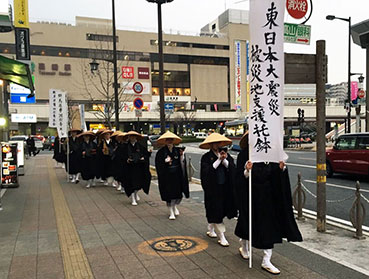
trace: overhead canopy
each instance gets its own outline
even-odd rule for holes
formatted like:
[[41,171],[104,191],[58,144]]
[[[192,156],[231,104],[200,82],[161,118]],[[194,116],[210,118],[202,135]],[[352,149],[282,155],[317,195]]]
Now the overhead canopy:
[[22,86],[30,89],[31,93],[32,96],[34,92],[34,87],[31,74],[29,67],[29,65],[0,55],[0,79],[15,83]]

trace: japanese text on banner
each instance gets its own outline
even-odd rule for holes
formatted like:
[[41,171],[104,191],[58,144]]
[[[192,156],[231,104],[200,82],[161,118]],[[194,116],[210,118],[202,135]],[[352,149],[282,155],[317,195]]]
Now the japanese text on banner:
[[283,149],[283,110],[284,98],[283,94],[284,86],[284,54],[283,50],[284,30],[284,16],[285,0],[251,0],[250,7],[250,27],[251,47],[250,92],[249,133],[251,152],[250,157],[253,162],[277,162],[286,160],[287,156]]

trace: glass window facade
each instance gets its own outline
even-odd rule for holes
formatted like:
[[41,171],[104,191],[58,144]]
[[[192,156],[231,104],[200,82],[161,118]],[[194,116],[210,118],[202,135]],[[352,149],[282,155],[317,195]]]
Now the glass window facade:
[[[97,41],[104,41],[111,42],[113,41],[113,37],[112,35],[108,35],[98,34],[87,33],[86,36],[86,40]],[[119,42],[119,38],[120,37],[116,36],[116,42]]]
[[[163,44],[166,46],[178,47],[195,48],[215,49],[225,50],[229,50],[229,46],[227,45],[217,45],[211,44],[193,43],[183,42],[167,41],[163,41]],[[150,40],[150,44],[153,45],[158,45],[158,40]]]

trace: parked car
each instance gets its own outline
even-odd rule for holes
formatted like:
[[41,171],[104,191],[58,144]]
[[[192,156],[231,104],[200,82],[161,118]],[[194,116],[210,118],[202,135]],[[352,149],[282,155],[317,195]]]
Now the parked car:
[[42,149],[43,151],[43,144],[42,140],[41,140],[37,137],[33,137],[35,142],[35,146],[37,151],[36,150],[37,155]]
[[157,143],[158,138],[159,140],[160,135],[150,135],[149,138],[149,142],[150,140],[153,149],[158,149],[159,147]]
[[332,177],[334,173],[345,173],[365,175],[369,175],[369,133],[358,133],[354,134],[347,134],[339,136],[332,149],[328,149],[326,152],[326,167],[327,177]]
[[50,137],[46,139],[45,140],[43,143],[43,150],[47,149],[49,150],[53,150],[54,148],[55,138],[52,138]]
[[27,140],[28,136],[24,135],[18,135],[10,137],[10,140],[19,140],[17,141],[23,140],[25,142]]
[[209,135],[207,133],[203,132],[195,132],[194,134],[196,138],[200,139],[204,139]]

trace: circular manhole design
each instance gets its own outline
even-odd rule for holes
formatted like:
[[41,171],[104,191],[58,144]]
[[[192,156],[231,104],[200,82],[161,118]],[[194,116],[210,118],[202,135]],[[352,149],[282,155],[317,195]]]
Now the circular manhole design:
[[204,240],[199,238],[187,236],[167,236],[146,241],[142,243],[138,246],[138,250],[142,253],[151,255],[170,256],[176,256],[194,254],[206,249],[208,248],[208,243]]
[[185,238],[166,238],[168,239],[164,239],[157,241],[154,242],[150,245],[154,250],[164,252],[175,252],[188,250],[193,248],[197,246],[197,242],[191,239]]

